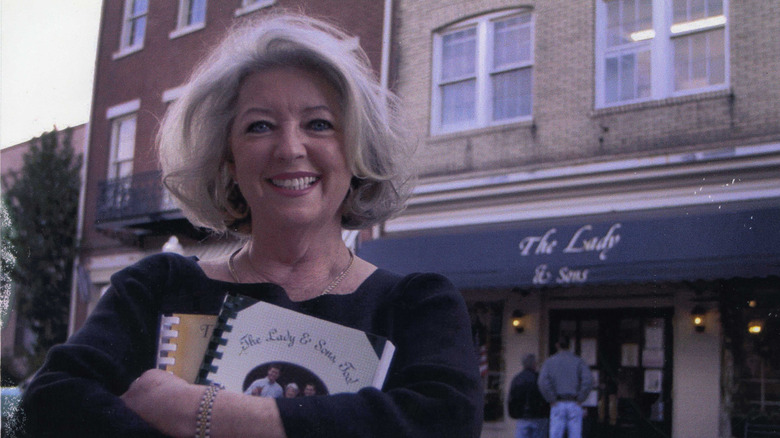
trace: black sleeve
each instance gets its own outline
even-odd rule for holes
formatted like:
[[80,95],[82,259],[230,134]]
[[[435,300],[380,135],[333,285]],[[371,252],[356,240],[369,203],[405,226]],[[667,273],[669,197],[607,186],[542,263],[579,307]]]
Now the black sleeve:
[[356,394],[343,394],[277,400],[284,426],[289,438],[304,437],[478,437],[481,432],[483,401],[482,385],[472,341],[470,322],[462,297],[449,281],[438,275],[425,274],[409,276],[398,286],[400,290],[391,309],[392,328],[390,338],[396,346],[396,352],[383,392],[373,388],[364,389]]
[[519,374],[513,378],[510,387],[510,389],[507,403],[509,416],[514,419],[521,418],[525,402],[525,396],[524,394],[527,389],[521,380]]
[[83,326],[66,343],[50,349],[45,362],[24,393],[21,405],[26,434],[32,437],[159,437],[163,435],[153,429],[125,405],[119,398],[136,378],[146,370],[153,367],[156,348],[159,298],[154,291],[169,283],[164,270],[158,267],[163,258],[143,261],[112,276],[111,285]]

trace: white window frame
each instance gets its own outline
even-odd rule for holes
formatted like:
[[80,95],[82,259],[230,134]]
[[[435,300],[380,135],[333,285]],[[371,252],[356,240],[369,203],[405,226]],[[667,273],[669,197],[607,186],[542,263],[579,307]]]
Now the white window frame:
[[[715,20],[700,20],[703,26],[692,29],[674,29],[673,22],[673,5],[671,0],[652,0],[653,30],[644,36],[648,39],[636,44],[650,46],[651,80],[650,96],[646,97],[606,103],[606,77],[605,64],[607,55],[611,53],[606,45],[607,2],[612,0],[596,0],[595,59],[595,108],[607,108],[683,96],[699,94],[728,89],[730,85],[730,42],[729,0],[723,0],[723,19]],[[683,90],[675,90],[674,53],[674,39],[691,35],[700,32],[707,32],[718,29],[724,29],[724,83]]]
[[[120,35],[119,50],[113,55],[113,59],[117,59],[139,51],[143,49],[147,29],[149,24],[148,19],[149,7],[152,0],[147,0],[147,9],[141,14],[133,15],[133,7],[135,0],[125,0],[123,12],[122,27]],[[139,43],[134,45],[129,40],[133,27],[134,22],[143,17],[146,21],[144,28],[144,34]]]
[[234,16],[241,16],[272,5],[276,3],[276,0],[241,0],[241,6],[235,11]]
[[[114,179],[122,177],[112,170],[119,161],[116,156],[118,153],[118,127],[121,122],[131,117],[136,117],[136,130],[133,135],[134,144],[137,137],[137,114],[140,108],[140,99],[136,99],[131,101],[125,102],[108,108],[106,112],[106,117],[110,125],[111,129],[109,149],[109,159],[107,165],[107,179]],[[135,151],[135,143],[134,145],[134,153]],[[135,153],[132,159],[134,159]]]
[[177,24],[176,29],[169,34],[169,38],[173,39],[196,31],[205,28],[206,24],[206,18],[208,7],[208,0],[203,0],[203,20],[198,22],[189,23],[187,22],[189,17],[195,0],[179,0],[179,4],[177,18]]
[[[530,9],[514,9],[509,11],[488,14],[464,21],[435,32],[433,36],[433,52],[430,129],[432,135],[439,135],[487,127],[532,120],[534,95],[533,88],[533,78],[535,43],[535,16]],[[465,122],[456,126],[445,126],[441,125],[442,109],[441,77],[443,36],[476,26],[477,41],[476,66],[476,98],[475,119],[470,122]],[[491,78],[492,74],[497,72],[530,68],[532,77],[531,94],[531,114],[496,121],[492,120],[493,105],[493,95]],[[530,52],[529,60],[515,64],[510,67],[496,70],[492,67],[493,47],[494,36],[492,23],[515,16],[526,14],[530,16],[529,26],[531,30]]]

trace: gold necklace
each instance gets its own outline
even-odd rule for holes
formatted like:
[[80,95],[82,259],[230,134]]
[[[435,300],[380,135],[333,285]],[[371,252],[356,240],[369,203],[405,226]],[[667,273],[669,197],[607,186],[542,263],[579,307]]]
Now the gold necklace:
[[[345,269],[341,271],[338,275],[318,296],[329,294],[334,288],[338,286],[343,279],[347,276],[354,262],[354,255],[351,249],[347,248],[350,256],[349,262]],[[240,247],[229,256],[228,263],[228,267],[231,274],[236,283],[241,283],[235,269],[234,260],[235,256],[244,248]]]

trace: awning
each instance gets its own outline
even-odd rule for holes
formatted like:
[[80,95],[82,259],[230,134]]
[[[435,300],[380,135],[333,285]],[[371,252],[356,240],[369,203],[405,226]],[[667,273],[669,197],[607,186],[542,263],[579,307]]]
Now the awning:
[[586,218],[556,219],[481,231],[396,238],[385,238],[362,243],[357,254],[376,265],[401,273],[422,272],[436,272],[446,275],[460,288],[505,287],[537,287],[574,284],[591,284],[723,279],[735,277],[762,277],[780,274],[780,208],[764,208],[730,211],[714,206],[708,210],[617,213]]

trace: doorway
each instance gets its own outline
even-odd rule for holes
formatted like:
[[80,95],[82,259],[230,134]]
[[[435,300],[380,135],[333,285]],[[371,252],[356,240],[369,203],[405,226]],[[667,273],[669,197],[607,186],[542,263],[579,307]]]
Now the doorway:
[[554,345],[559,336],[569,336],[577,354],[590,366],[594,377],[594,389],[584,404],[587,414],[583,424],[583,437],[596,437],[659,438],[671,436],[672,341],[672,308],[627,308],[623,309],[550,310],[550,355],[556,351]]

